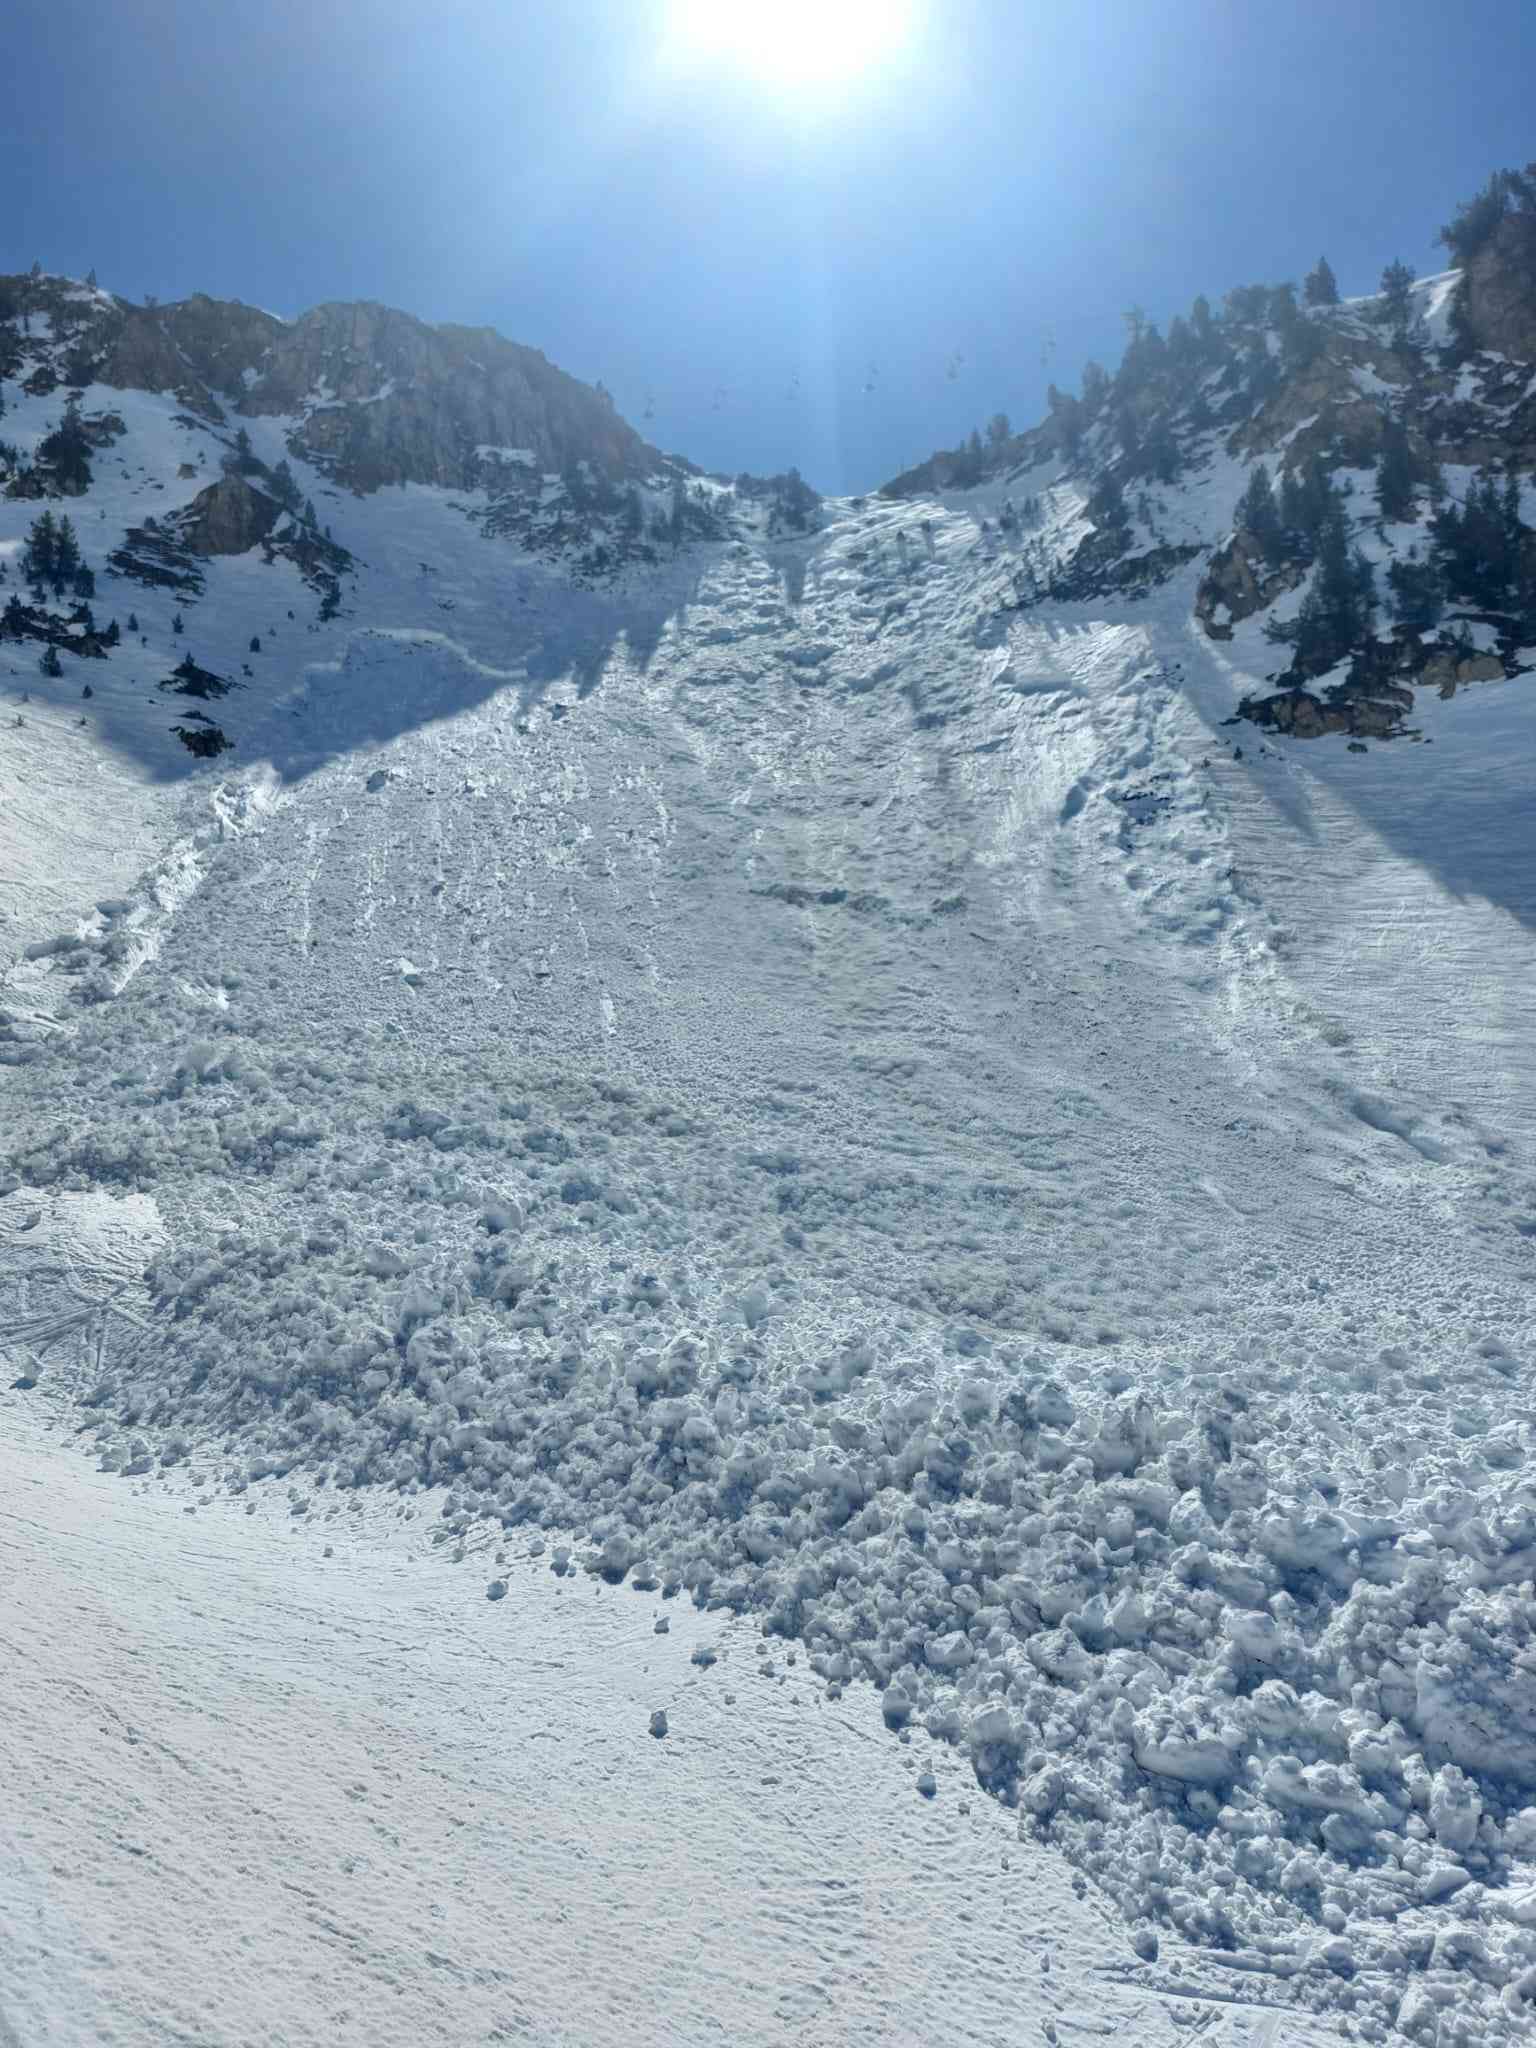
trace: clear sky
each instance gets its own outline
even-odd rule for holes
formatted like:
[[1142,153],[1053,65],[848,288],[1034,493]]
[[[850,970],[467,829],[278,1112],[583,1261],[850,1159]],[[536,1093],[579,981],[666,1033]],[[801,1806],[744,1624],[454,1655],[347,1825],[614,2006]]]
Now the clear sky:
[[[96,270],[102,283],[132,298],[206,291],[291,313],[330,298],[374,297],[432,319],[492,325],[611,392],[649,438],[723,471],[800,468],[824,489],[864,489],[1003,408],[1021,425],[1039,415],[1048,378],[1075,389],[1083,358],[1119,359],[1122,310],[1135,302],[1160,319],[1240,283],[1297,278],[1326,251],[1346,292],[1372,289],[1387,259],[1440,268],[1433,231],[1494,167],[1536,158],[1536,5],[1519,0],[1101,0],[714,0],[741,33],[722,40],[678,27],[679,0],[11,0],[0,43],[0,269]],[[873,19],[834,63],[836,23],[853,6]]]

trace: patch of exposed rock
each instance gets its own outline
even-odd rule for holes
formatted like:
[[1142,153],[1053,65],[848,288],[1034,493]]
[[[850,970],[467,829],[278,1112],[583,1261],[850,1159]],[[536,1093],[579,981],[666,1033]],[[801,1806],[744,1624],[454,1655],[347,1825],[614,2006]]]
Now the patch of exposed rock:
[[489,328],[435,327],[380,305],[365,303],[317,307],[277,335],[237,407],[245,413],[302,413],[302,422],[290,438],[293,450],[358,492],[407,481],[467,490],[481,480],[482,450],[525,450],[540,470],[563,472],[584,461],[603,476],[639,475],[651,466],[651,452],[603,395],[557,369],[539,351],[509,342]]
[[201,491],[175,518],[175,527],[186,549],[200,558],[245,553],[268,536],[283,515],[283,509],[273,498],[240,475],[230,474]]
[[201,595],[205,580],[196,560],[176,529],[148,519],[143,525],[129,528],[122,543],[107,556],[107,575],[121,576],[153,588],[165,588],[187,598]]
[[1253,537],[1242,530],[1213,552],[1195,598],[1195,614],[1209,638],[1229,641],[1236,624],[1266,608],[1304,581],[1308,572],[1305,565],[1293,562],[1276,565],[1267,564]]
[[1237,717],[1296,739],[1310,739],[1341,732],[1357,739],[1417,737],[1403,722],[1414,706],[1416,688],[1433,688],[1443,700],[1474,684],[1504,679],[1521,673],[1511,649],[1504,654],[1469,649],[1464,642],[1439,637],[1427,641],[1411,630],[1398,628],[1389,642],[1375,642],[1355,656],[1345,680],[1313,691],[1297,684],[1266,696],[1248,696],[1238,705]]

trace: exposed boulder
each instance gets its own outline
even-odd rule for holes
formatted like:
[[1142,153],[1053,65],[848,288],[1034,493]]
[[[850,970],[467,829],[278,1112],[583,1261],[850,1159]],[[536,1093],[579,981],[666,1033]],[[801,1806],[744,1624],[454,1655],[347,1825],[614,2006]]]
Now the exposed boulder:
[[198,557],[242,554],[266,538],[282,516],[282,509],[274,499],[243,476],[231,474],[203,490],[175,517],[176,530],[188,550]]
[[1378,695],[1355,694],[1341,685],[1320,697],[1304,689],[1291,689],[1263,698],[1247,697],[1240,703],[1237,715],[1265,729],[1299,739],[1312,739],[1335,733],[1378,738],[1400,737],[1405,731],[1403,715],[1412,709],[1413,693],[1408,689],[1385,689]]
[[1473,649],[1464,637],[1425,639],[1410,629],[1398,628],[1390,640],[1372,641],[1354,656],[1344,681],[1324,687],[1320,694],[1295,685],[1268,696],[1249,696],[1239,704],[1237,717],[1302,740],[1342,732],[1356,738],[1390,738],[1404,735],[1403,717],[1413,709],[1416,687],[1433,687],[1443,699],[1474,683],[1499,680],[1521,673],[1512,645],[1503,654]]

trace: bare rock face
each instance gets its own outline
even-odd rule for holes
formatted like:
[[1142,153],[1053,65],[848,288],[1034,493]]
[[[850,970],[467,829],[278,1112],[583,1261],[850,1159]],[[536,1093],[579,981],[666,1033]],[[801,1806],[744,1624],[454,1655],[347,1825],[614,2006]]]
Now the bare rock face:
[[1435,652],[1418,673],[1417,680],[1427,686],[1435,687],[1442,698],[1454,697],[1457,688],[1476,682],[1502,679],[1507,673],[1504,661],[1493,653],[1480,653],[1459,657],[1454,650]]
[[651,453],[603,395],[559,371],[538,351],[509,342],[492,330],[429,325],[379,304],[322,305],[279,332],[237,403],[241,413],[303,415],[290,440],[294,450],[358,492],[407,481],[467,490],[480,481],[484,465],[476,450],[523,450],[539,470],[563,472],[582,460],[608,478],[642,473]]
[[1248,534],[1239,533],[1213,552],[1196,596],[1195,613],[1208,637],[1230,641],[1234,625],[1267,607],[1302,581],[1308,572],[1304,565],[1292,563],[1268,568]]
[[97,380],[118,388],[185,391],[192,400],[219,392],[232,397],[242,389],[244,373],[255,368],[284,326],[276,317],[236,301],[220,301],[200,294],[164,307],[121,306],[105,324],[103,354],[96,370]]
[[[67,381],[176,393],[201,420],[223,422],[227,408],[248,416],[292,415],[291,449],[357,492],[406,481],[471,490],[508,458],[538,473],[568,473],[580,462],[611,483],[654,471],[662,459],[619,416],[607,394],[561,372],[537,350],[513,343],[491,330],[431,325],[377,303],[326,304],[290,322],[242,303],[198,295],[161,307],[103,299],[86,307],[71,298],[68,280],[0,277],[0,302],[36,306],[67,327]],[[32,374],[42,396],[59,383],[59,367],[44,364]]]
[[1341,690],[1327,692],[1324,698],[1304,689],[1292,689],[1264,698],[1244,698],[1237,713],[1260,727],[1303,740],[1341,733],[1357,737],[1389,738],[1403,734],[1402,716],[1413,707],[1412,690],[1391,689],[1374,696],[1357,695]]
[[228,475],[199,493],[175,519],[179,537],[191,554],[206,557],[244,553],[266,538],[282,515],[278,503],[241,476]]
[[1237,715],[1267,729],[1305,740],[1339,732],[1358,739],[1399,737],[1408,731],[1402,720],[1413,709],[1416,688],[1432,687],[1446,700],[1472,684],[1503,679],[1519,671],[1511,648],[1508,659],[1490,651],[1469,651],[1466,643],[1438,638],[1426,641],[1410,629],[1399,628],[1390,642],[1376,642],[1353,658],[1346,679],[1316,691],[1294,686],[1265,697],[1249,696],[1239,705]]

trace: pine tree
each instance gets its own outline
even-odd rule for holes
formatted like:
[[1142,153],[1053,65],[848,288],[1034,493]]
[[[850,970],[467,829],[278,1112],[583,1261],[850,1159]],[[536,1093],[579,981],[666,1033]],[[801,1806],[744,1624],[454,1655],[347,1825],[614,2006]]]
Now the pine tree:
[[1258,545],[1262,556],[1269,561],[1279,561],[1284,552],[1280,515],[1267,466],[1261,461],[1255,468],[1236,508],[1236,523],[1239,531],[1247,532]]
[[1387,571],[1393,616],[1397,623],[1422,632],[1431,630],[1439,624],[1444,609],[1445,592],[1443,575],[1433,559],[1422,559],[1414,546],[1406,555],[1392,562]]
[[1295,649],[1293,666],[1306,675],[1324,674],[1351,653],[1372,629],[1375,607],[1374,576],[1369,561],[1357,550],[1350,550],[1342,511],[1329,515],[1319,536],[1317,561],[1309,588],[1289,633]]
[[49,466],[61,490],[69,495],[82,495],[90,486],[92,475],[89,461],[90,445],[80,418],[77,399],[69,397],[60,424],[38,444],[38,459]]
[[135,612],[130,612],[127,623],[127,629],[131,632],[139,632],[139,624]]
[[1411,290],[1416,274],[1413,268],[1398,260],[1384,267],[1380,285],[1381,305],[1379,311],[1380,321],[1400,337],[1406,334],[1412,307]]
[[22,558],[23,570],[28,582],[40,585],[50,580],[53,575],[57,544],[57,537],[55,521],[50,511],[45,510],[30,526]]
[[1325,256],[1320,256],[1316,267],[1307,274],[1304,283],[1304,298],[1306,306],[1332,306],[1339,303],[1339,294],[1335,276]]
[[1316,456],[1308,459],[1300,471],[1287,471],[1282,478],[1279,506],[1282,529],[1293,541],[1295,550],[1304,560],[1312,557],[1322,525],[1338,505],[1337,495]]
[[260,654],[261,650],[261,642],[259,636],[253,635],[249,641],[249,652]]
[[1128,524],[1128,515],[1120,482],[1114,471],[1106,470],[1097,481],[1088,501],[1086,510],[1095,527],[1102,531],[1121,529]]
[[317,526],[317,516],[312,499],[306,498],[303,511],[303,519],[306,526],[314,530]]
[[258,470],[260,465],[255,456],[248,430],[241,426],[237,431],[234,452],[237,467],[241,473],[248,474]]
[[173,633],[179,636],[184,632],[184,621],[181,613],[177,611],[173,616],[172,625]]
[[1108,374],[1097,361],[1089,360],[1084,366],[1081,381],[1081,394],[1083,407],[1091,413],[1097,412],[1104,402],[1108,392],[1110,381]]
[[1400,422],[1390,417],[1383,422],[1382,446],[1376,473],[1376,495],[1381,518],[1385,522],[1398,522],[1411,519],[1414,507],[1415,467],[1407,435]]
[[280,460],[270,474],[273,494],[282,506],[291,513],[297,512],[302,501],[300,492],[288,461],[284,458]]
[[76,532],[67,514],[57,523],[51,577],[56,595],[60,595],[66,582],[72,582],[83,568]]
[[40,672],[47,677],[56,678],[62,676],[63,671],[56,646],[49,644],[39,663]]
[[987,423],[987,439],[992,448],[999,448],[1012,437],[1012,429],[1009,417],[1005,412],[998,412]]

